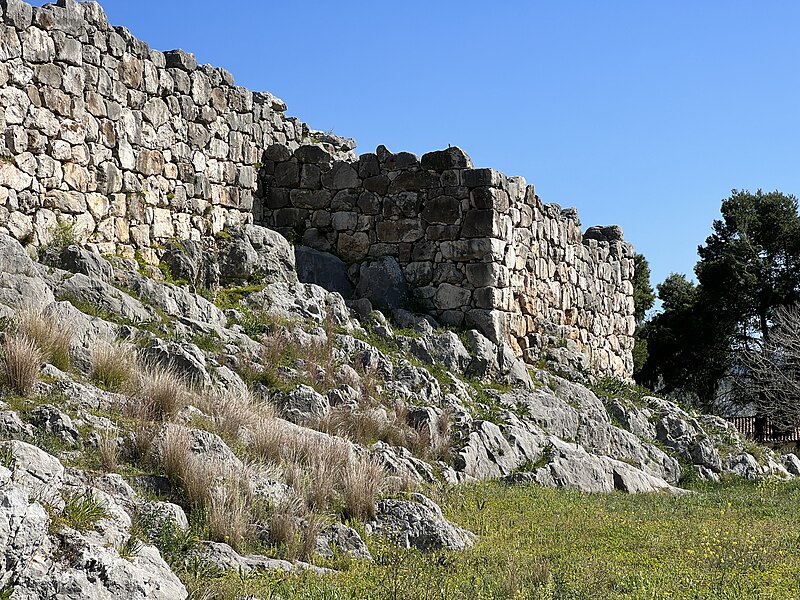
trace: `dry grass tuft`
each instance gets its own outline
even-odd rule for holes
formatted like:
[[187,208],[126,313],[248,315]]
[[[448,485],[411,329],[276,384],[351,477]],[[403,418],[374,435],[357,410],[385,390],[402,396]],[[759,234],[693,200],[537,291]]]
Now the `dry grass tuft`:
[[139,365],[137,376],[136,396],[139,401],[138,410],[139,416],[153,420],[168,420],[187,404],[190,396],[189,386],[185,378],[175,372],[156,363],[145,362]]
[[[302,498],[298,496],[290,496],[275,505],[270,515],[269,524],[270,539],[272,543],[285,547],[286,559],[294,560],[308,557],[312,552],[303,554],[309,545],[307,533],[302,530],[302,520],[307,514],[306,508]],[[314,549],[316,540],[314,538]]]
[[338,438],[310,432],[279,419],[274,419],[259,424],[253,431],[248,448],[258,460],[273,463],[282,467],[285,481],[295,490],[298,498],[302,499],[306,512],[324,512],[332,506],[344,504],[346,515],[356,518],[363,518],[374,515],[375,500],[383,487],[386,477],[383,467],[372,459],[355,457],[349,443]]
[[151,460],[152,441],[157,432],[158,426],[152,423],[137,421],[134,425],[132,430],[133,444],[132,453],[133,451],[133,458],[144,464],[149,464]]
[[221,472],[215,464],[201,459],[191,452],[189,434],[185,428],[177,426],[168,426],[165,431],[161,451],[161,465],[167,477],[182,488],[187,503],[192,506],[204,506],[209,491],[215,483]]
[[241,548],[244,542],[249,538],[252,531],[252,516],[247,504],[247,497],[238,486],[227,485],[223,484],[212,487],[209,491],[205,503],[207,523],[211,537],[216,541],[224,542],[235,548]]
[[63,371],[69,371],[71,364],[71,355],[70,351],[73,334],[72,328],[61,320],[45,314],[39,309],[27,307],[19,311],[16,318],[16,325],[17,333],[23,335],[33,341],[40,350],[44,361],[53,365]]
[[449,413],[445,413],[439,417],[436,430],[430,432],[426,427],[416,428],[409,424],[407,406],[401,401],[396,401],[391,408],[367,405],[363,402],[358,408],[338,407],[333,409],[317,423],[317,430],[330,434],[347,438],[354,442],[367,447],[379,440],[393,446],[400,446],[408,449],[416,456],[430,460],[448,460],[451,452],[451,440],[450,433],[451,419]]
[[42,353],[35,341],[25,335],[17,333],[18,334],[6,335],[0,349],[0,379],[4,386],[23,396],[28,396],[33,392],[44,358]]
[[115,342],[100,343],[92,352],[92,369],[90,375],[91,380],[98,385],[108,390],[115,391],[122,391],[127,389],[137,376],[138,367],[135,350],[130,344]]
[[181,487],[186,502],[190,507],[204,511],[211,536],[216,541],[223,541],[235,548],[241,548],[252,532],[252,513],[250,507],[249,486],[246,474],[223,464],[209,460],[191,452],[188,429],[172,425],[165,429],[161,452],[161,465],[167,477]]
[[227,440],[239,441],[245,428],[256,426],[260,423],[275,419],[277,412],[273,405],[265,401],[257,401],[249,391],[230,390],[217,388],[208,393],[199,395],[195,399],[195,405],[206,414],[212,418],[215,432]]
[[106,472],[116,472],[118,468],[118,445],[117,440],[112,431],[105,430],[100,435],[98,443],[98,449],[101,466]]
[[376,508],[376,502],[385,480],[386,474],[383,466],[371,457],[361,457],[349,463],[342,478],[342,493],[345,506],[345,515],[351,518],[360,519],[374,519]]

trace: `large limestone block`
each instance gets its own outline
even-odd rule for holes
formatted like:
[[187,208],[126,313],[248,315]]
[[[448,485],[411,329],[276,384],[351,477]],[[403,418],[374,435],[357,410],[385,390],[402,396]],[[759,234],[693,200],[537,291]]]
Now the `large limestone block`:
[[473,169],[473,164],[471,158],[461,149],[457,147],[451,147],[445,150],[435,151],[424,154],[421,159],[420,163],[421,169],[432,170],[442,172],[453,169]]
[[356,286],[355,294],[356,298],[368,298],[376,307],[403,308],[408,303],[409,295],[408,285],[401,268],[396,259],[389,257],[385,257],[377,261],[363,265],[359,272],[359,279]]
[[295,246],[294,250],[298,277],[300,282],[319,285],[329,291],[339,292],[344,297],[349,297],[353,292],[354,288],[347,275],[347,265],[339,258],[332,254],[315,250],[305,246]]

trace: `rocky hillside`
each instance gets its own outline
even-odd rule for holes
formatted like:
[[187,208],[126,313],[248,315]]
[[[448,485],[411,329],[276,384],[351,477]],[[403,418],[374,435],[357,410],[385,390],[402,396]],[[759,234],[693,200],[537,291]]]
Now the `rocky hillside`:
[[0,552],[4,559],[3,598],[186,598],[188,593],[179,576],[204,569],[326,571],[313,565],[317,557],[349,554],[356,560],[371,560],[365,537],[381,536],[407,547],[460,550],[474,543],[475,535],[450,524],[423,491],[430,485],[455,485],[474,478],[502,478],[508,482],[599,492],[688,494],[681,486],[691,479],[790,477],[800,474],[800,462],[793,454],[780,457],[744,441],[724,419],[688,413],[671,401],[648,396],[612,380],[595,381],[566,367],[572,363],[567,348],[552,348],[537,367],[526,365],[476,331],[445,330],[430,318],[399,310],[384,316],[363,299],[347,304],[340,294],[297,281],[293,248],[277,232],[254,226],[226,230],[211,240],[168,244],[160,271],[134,260],[101,257],[73,244],[67,228],[33,260],[14,238],[0,235],[0,321],[2,325],[0,442]]

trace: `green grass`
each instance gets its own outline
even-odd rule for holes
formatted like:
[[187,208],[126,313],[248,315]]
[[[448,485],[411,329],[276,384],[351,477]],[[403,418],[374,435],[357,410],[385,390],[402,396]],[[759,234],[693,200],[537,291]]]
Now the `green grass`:
[[653,395],[652,391],[641,386],[629,384],[613,377],[604,377],[594,384],[588,387],[601,399],[626,399],[640,406],[643,397]]
[[84,532],[94,528],[99,521],[110,518],[111,514],[103,502],[96,498],[92,493],[88,492],[71,494],[65,497],[65,505],[60,514],[51,514],[51,520],[50,527],[51,531],[58,531],[64,527],[70,527],[78,531]]
[[800,498],[800,483],[735,483],[700,488],[691,496],[594,494],[486,482],[443,490],[437,496],[448,518],[482,536],[474,549],[465,552],[424,555],[370,542],[375,563],[342,563],[348,570],[329,577],[266,574],[244,578],[231,574],[211,581],[187,580],[188,586],[217,591],[213,598],[232,598],[250,593],[265,598],[353,599],[378,600],[401,598],[405,600],[457,598],[642,599],[788,599],[800,596],[800,515],[796,509]]
[[260,283],[258,284],[251,284],[244,286],[221,288],[215,291],[214,302],[219,308],[223,310],[231,308],[242,309],[240,301],[250,294],[264,290],[265,285]]
[[218,353],[223,349],[223,345],[217,333],[213,331],[206,333],[197,333],[191,337],[191,342],[202,350],[213,353]]

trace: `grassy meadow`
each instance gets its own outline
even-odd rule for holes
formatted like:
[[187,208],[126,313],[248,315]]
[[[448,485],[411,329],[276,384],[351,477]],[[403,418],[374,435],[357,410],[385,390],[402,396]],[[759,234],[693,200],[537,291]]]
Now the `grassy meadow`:
[[774,600],[800,598],[800,482],[738,482],[700,487],[688,496],[596,494],[552,490],[528,485],[508,486],[495,481],[428,490],[452,521],[481,535],[474,549],[462,553],[444,552],[425,555],[370,541],[375,563],[349,561],[344,556],[318,564],[341,570],[332,576],[269,574],[212,575],[190,570],[182,574],[195,598],[238,598],[253,595],[261,598],[382,600],[487,599],[585,599],[606,598],[653,599],[755,599]]

